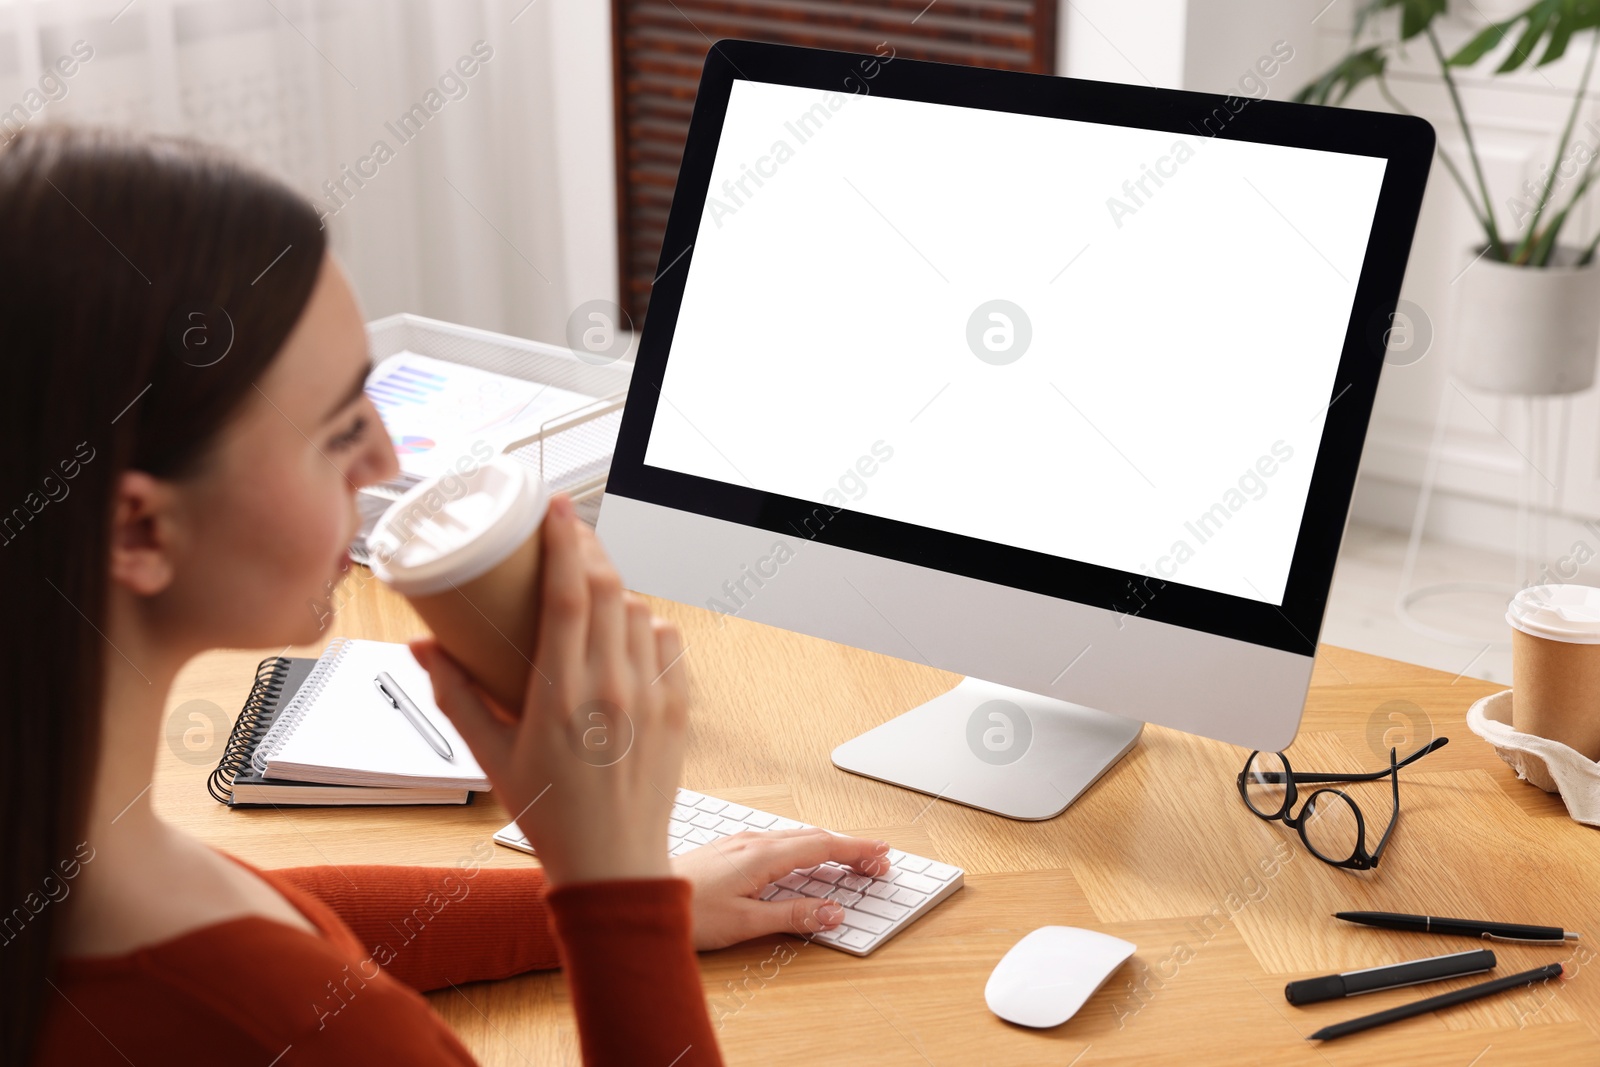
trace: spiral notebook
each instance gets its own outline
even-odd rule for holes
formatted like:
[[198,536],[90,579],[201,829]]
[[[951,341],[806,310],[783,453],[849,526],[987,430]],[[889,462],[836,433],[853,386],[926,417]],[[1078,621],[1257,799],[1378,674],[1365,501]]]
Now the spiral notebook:
[[[470,802],[471,791],[486,791],[490,785],[459,735],[433,702],[430,678],[404,644],[338,638],[318,658],[270,657],[259,664],[254,686],[230,736],[222,759],[207,784],[214,798],[233,807],[272,804],[434,804]],[[435,753],[415,727],[379,694],[372,681],[379,671],[387,671],[448,741],[453,755],[449,761]]]

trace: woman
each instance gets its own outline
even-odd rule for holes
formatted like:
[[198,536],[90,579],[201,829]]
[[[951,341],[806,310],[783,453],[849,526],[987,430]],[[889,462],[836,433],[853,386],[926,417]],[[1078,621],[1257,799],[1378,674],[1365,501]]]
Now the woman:
[[[284,186],[220,153],[186,141],[69,128],[27,129],[0,151],[0,336],[3,353],[0,569],[10,624],[0,654],[7,695],[0,746],[0,823],[7,849],[0,894],[0,1060],[6,1063],[192,1062],[462,1064],[471,1058],[417,992],[561,964],[567,969],[586,1063],[718,1064],[693,953],[769,933],[836,925],[838,908],[812,899],[762,903],[756,889],[781,873],[832,858],[871,874],[884,862],[885,844],[809,831],[736,837],[668,863],[665,826],[684,744],[687,687],[680,635],[629,594],[565,499],[557,496],[545,523],[539,666],[519,717],[493,707],[431,640],[412,646],[433,677],[437,698],[542,856],[543,871],[364,866],[261,871],[172,828],[153,809],[149,788],[168,691],[180,666],[208,647],[273,648],[315,641],[357,524],[356,489],[396,474],[394,451],[362,386],[369,363],[362,317],[313,209]],[[576,758],[574,709],[599,698],[623,707],[636,726],[630,757],[602,770]]]

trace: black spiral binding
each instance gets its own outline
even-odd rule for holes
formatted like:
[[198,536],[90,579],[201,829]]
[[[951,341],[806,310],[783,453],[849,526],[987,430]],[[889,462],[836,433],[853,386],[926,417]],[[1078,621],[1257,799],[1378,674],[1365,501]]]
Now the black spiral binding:
[[271,724],[291,663],[287,657],[268,657],[258,664],[252,689],[231,731],[221,761],[208,778],[207,790],[221,804],[231,803],[233,782],[249,763],[251,755]]

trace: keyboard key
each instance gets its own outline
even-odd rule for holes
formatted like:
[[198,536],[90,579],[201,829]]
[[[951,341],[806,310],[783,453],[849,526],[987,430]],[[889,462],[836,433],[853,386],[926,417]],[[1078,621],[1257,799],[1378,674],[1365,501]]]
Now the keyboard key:
[[780,817],[775,822],[771,828],[777,830],[801,828],[803,824],[790,819]]
[[711,797],[701,797],[703,798],[694,806],[703,812],[714,813],[719,813],[728,806],[727,802]]
[[799,891],[804,895],[819,898],[826,898],[833,889],[832,885],[825,882],[812,880],[807,882]]
[[759,895],[760,900],[771,900],[778,893],[783,891],[783,888],[774,883],[765,886]]
[[774,893],[769,899],[773,901],[780,901],[799,898],[802,894],[791,889],[783,888]]
[[691,806],[687,806],[683,804],[676,804],[672,806],[671,814],[671,818],[677,820],[687,822],[692,820],[698,811]]
[[722,818],[716,829],[721,833],[729,836],[746,831],[747,827],[742,822],[738,822],[728,818]]
[[685,840],[691,841],[695,844],[706,844],[717,839],[717,835],[701,827],[695,827],[686,835]]
[[688,834],[692,828],[688,823],[674,819],[669,821],[669,835],[673,838],[681,838]]
[[927,899],[926,895],[909,889],[897,888],[890,900],[911,908],[917,907]]
[[954,877],[958,872],[957,868],[933,861],[923,873],[930,877],[943,881],[947,881]]
[[892,864],[897,864],[906,858],[906,854],[896,849],[891,848],[887,853],[887,857]]
[[872,945],[876,938],[864,931],[857,929],[846,928],[843,934],[839,936],[838,942],[853,948],[864,950]]
[[699,846],[686,840],[681,840],[673,844],[669,852],[669,856],[676,856],[692,850]]
[[[864,899],[862,894],[846,889],[836,887],[829,895],[831,899],[845,907],[854,907]],[[882,903],[874,901],[871,903]]]
[[859,904],[853,904],[864,912],[893,921],[897,921],[909,914],[911,909],[892,902],[869,897],[859,899]]
[[887,899],[891,897],[897,892],[897,888],[892,882],[877,880],[873,880],[872,884],[865,891],[867,896],[883,899]]
[[719,812],[724,818],[743,821],[753,813],[753,809],[735,804],[729,804]]
[[926,870],[932,862],[924,857],[910,856],[903,856],[898,861],[892,861],[894,865],[906,871],[914,873],[920,873]]
[[816,867],[812,874],[812,878],[832,884],[837,883],[844,877],[846,872],[842,868],[826,865]]
[[763,812],[753,812],[743,817],[743,821],[747,824],[758,829],[772,829],[778,820],[778,816]]
[[795,872],[778,879],[774,884],[787,889],[798,890],[810,880],[807,876],[798,872]]
[[719,817],[713,814],[706,812],[702,812],[694,817],[691,821],[696,826],[708,829],[713,829],[717,827],[721,821]]
[[869,877],[850,873],[846,873],[839,879],[839,884],[851,890],[859,892],[863,891],[869,887],[872,881]]
[[677,799],[678,803],[689,806],[697,805],[701,800],[705,799],[703,795],[693,791],[680,788],[677,792]]
[[849,926],[875,934],[881,934],[887,932],[892,925],[888,921],[855,909],[844,908],[844,923]]
[[895,879],[897,886],[923,893],[933,893],[939,890],[942,886],[940,882],[922,875],[907,872],[903,872]]
[[841,940],[844,934],[848,932],[843,926],[819,930],[810,936],[815,939],[827,942],[832,942]]

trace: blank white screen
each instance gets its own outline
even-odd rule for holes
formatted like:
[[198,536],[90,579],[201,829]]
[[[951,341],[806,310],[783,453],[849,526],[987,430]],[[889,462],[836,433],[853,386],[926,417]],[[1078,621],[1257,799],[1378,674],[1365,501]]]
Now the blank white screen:
[[[1368,157],[742,81],[732,91],[645,460],[646,464],[893,519],[1280,605],[1386,161]],[[981,359],[969,344],[969,318],[996,298],[1020,307],[1032,331],[1026,351],[1003,366]],[[993,344],[1005,345],[1005,320],[987,319]],[[877,445],[892,458],[857,465]]]

